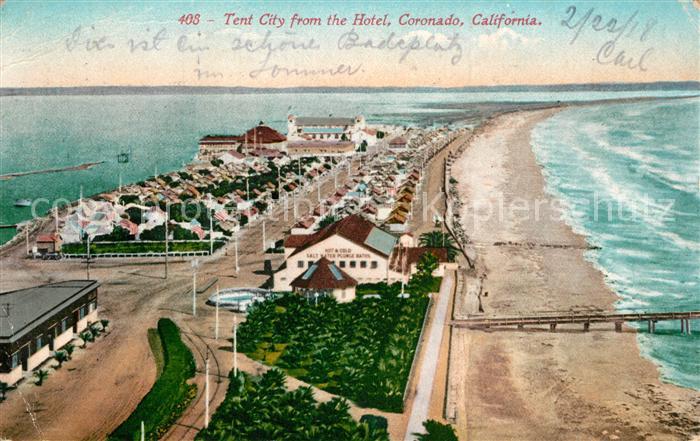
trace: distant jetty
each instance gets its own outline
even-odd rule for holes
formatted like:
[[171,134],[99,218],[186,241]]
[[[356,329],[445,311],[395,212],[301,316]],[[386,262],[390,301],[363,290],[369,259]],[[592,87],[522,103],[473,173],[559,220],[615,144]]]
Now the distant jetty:
[[0,175],[0,180],[9,180],[18,177],[36,174],[41,174],[56,173],[60,172],[69,171],[86,170],[97,165],[104,163],[106,161],[101,161],[97,162],[90,162],[82,164],[76,166],[72,166],[60,168],[56,168],[21,172],[11,173]]

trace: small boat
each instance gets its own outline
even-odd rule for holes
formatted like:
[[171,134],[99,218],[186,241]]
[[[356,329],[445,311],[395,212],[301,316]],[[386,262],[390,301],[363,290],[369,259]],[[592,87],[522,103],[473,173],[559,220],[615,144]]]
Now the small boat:
[[32,202],[30,199],[18,199],[14,201],[14,206],[17,207],[27,207],[31,206]]

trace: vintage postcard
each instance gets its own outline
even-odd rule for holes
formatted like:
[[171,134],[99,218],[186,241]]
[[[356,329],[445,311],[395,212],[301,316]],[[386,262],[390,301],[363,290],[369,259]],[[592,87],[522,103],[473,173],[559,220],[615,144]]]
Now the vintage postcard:
[[700,440],[700,4],[697,0],[635,1],[234,1],[0,0],[0,440],[405,441]]

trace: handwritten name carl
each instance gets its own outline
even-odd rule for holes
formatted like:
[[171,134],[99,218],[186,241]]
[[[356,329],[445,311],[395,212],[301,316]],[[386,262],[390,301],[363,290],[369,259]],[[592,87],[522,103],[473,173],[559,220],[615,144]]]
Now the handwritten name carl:
[[595,8],[589,8],[585,14],[578,14],[576,6],[571,5],[566,10],[567,17],[561,21],[561,25],[573,31],[573,35],[569,43],[573,45],[586,29],[591,29],[595,32],[609,35],[612,37],[603,43],[598,50],[595,58],[596,62],[602,65],[612,65],[644,72],[648,70],[646,63],[654,48],[645,43],[632,55],[620,47],[624,38],[626,42],[643,43],[647,41],[651,32],[657,23],[657,19],[649,19],[643,24],[637,19],[640,11],[635,11],[625,20],[619,20],[614,17],[604,20],[602,15],[598,14],[594,15]]

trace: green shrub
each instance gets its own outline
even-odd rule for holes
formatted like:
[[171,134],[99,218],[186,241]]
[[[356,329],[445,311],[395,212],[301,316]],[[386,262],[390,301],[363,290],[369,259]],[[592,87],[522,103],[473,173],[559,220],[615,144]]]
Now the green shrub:
[[423,423],[426,433],[424,434],[415,434],[418,441],[458,441],[458,439],[453,428],[449,425],[438,422],[434,420],[428,420]]
[[147,439],[156,440],[161,438],[187,407],[196,394],[196,385],[188,384],[187,380],[195,375],[195,363],[191,352],[181,340],[179,328],[169,319],[163,318],[158,321],[158,331],[163,349],[164,361],[162,373],[131,415],[109,436],[109,440],[138,440],[140,436],[140,425],[143,420]]

